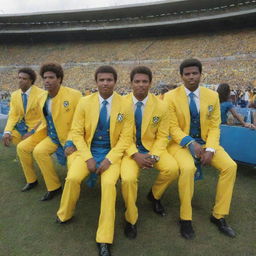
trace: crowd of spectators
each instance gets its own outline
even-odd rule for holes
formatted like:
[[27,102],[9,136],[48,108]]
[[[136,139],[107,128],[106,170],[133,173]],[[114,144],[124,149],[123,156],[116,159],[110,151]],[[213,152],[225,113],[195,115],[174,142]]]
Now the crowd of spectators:
[[[35,44],[29,43],[25,45],[14,44],[10,45],[0,44],[0,60],[1,64],[0,69],[0,89],[11,91],[15,90],[17,85],[16,80],[17,71],[20,67],[29,66],[38,71],[39,67],[43,62],[50,61],[54,61],[62,64],[65,70],[64,84],[76,88],[83,91],[87,88],[93,88],[94,84],[93,77],[94,71],[99,65],[106,64],[112,65],[117,69],[119,76],[117,90],[121,92],[129,91],[129,73],[132,67],[141,64],[148,66],[153,70],[153,87],[158,88],[161,83],[179,85],[180,81],[178,70],[178,66],[183,59],[190,57],[197,57],[204,63],[203,78],[202,83],[216,85],[222,83],[228,83],[232,89],[244,89],[256,82],[255,72],[256,60],[255,56],[256,48],[256,30],[245,30],[228,32],[221,32],[213,34],[203,34],[158,38],[101,41],[50,43]],[[40,85],[41,81],[39,77],[36,83]]]

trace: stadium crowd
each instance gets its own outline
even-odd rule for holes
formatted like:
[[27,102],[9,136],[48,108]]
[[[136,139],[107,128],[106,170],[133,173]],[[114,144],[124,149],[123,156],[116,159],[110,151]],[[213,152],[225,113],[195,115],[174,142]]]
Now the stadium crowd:
[[[17,70],[24,66],[30,66],[36,70],[39,70],[39,64],[47,61],[55,61],[63,64],[65,71],[64,83],[68,86],[79,89],[81,92],[86,88],[93,88],[94,84],[91,78],[95,69],[98,65],[110,64],[114,66],[120,75],[118,81],[117,88],[129,90],[129,80],[127,75],[132,67],[141,64],[149,66],[153,72],[154,78],[152,86],[155,87],[162,83],[180,85],[180,78],[177,72],[178,65],[182,59],[189,57],[197,57],[204,63],[204,74],[202,78],[202,83],[216,85],[222,83],[228,83],[232,89],[244,89],[256,82],[254,68],[256,64],[255,51],[256,53],[256,32],[252,30],[245,30],[243,31],[226,33],[192,35],[149,39],[115,40],[108,42],[104,41],[92,42],[73,42],[57,44],[53,43],[46,43],[38,44],[29,43],[25,45],[14,44],[12,45],[0,45],[1,54],[0,59],[1,64],[0,71],[1,76],[0,81],[0,89],[12,92],[16,89],[15,81]],[[42,81],[38,79],[37,84],[41,85]],[[188,45],[193,45],[193,47],[188,47]]]

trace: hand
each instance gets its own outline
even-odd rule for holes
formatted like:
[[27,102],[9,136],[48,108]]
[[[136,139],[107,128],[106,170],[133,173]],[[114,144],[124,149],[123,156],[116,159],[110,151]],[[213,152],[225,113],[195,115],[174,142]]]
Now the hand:
[[12,138],[11,134],[7,133],[5,133],[2,138],[4,146],[9,146],[12,139]]
[[245,123],[244,126],[245,128],[256,129],[256,128],[253,124],[247,123]]
[[68,146],[70,147],[66,147],[64,152],[66,157],[70,155],[74,152],[77,151],[76,147],[74,146]]
[[201,156],[201,161],[202,165],[208,165],[210,164],[213,157],[214,153],[209,151],[204,151],[202,155]]
[[27,138],[32,135],[32,134],[28,132],[29,133],[27,133],[22,136],[22,140],[26,139]]
[[144,169],[148,168],[152,168],[155,161],[153,160],[155,159],[151,159],[149,154],[136,153],[132,155],[132,157],[136,162],[139,166],[140,168]]
[[87,167],[90,172],[96,172],[96,162],[94,158],[91,158],[86,161]]
[[99,167],[97,168],[96,173],[100,175],[101,174],[105,171],[110,167],[111,163],[106,157],[101,163]]
[[200,144],[194,141],[195,142],[192,142],[194,146],[195,154],[195,155],[197,158],[201,158],[201,156],[203,153],[204,152],[203,149]]

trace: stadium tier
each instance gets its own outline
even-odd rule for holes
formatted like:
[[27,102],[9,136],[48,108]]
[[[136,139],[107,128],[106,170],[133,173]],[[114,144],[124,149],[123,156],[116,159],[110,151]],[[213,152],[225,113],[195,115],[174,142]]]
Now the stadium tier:
[[[256,45],[256,0],[250,1],[210,1],[206,0],[200,1],[180,0],[155,3],[76,11],[38,13],[34,14],[0,15],[0,89],[12,91],[16,88],[16,79],[17,71],[20,67],[29,66],[38,71],[41,63],[48,61],[55,61],[63,64],[65,71],[64,83],[69,86],[81,89],[90,88],[94,86],[93,74],[96,67],[103,64],[110,64],[116,67],[119,73],[118,87],[125,90],[129,85],[129,72],[133,66],[140,64],[149,66],[154,72],[153,86],[161,84],[176,84],[180,83],[178,68],[180,62],[186,57],[197,57],[204,63],[204,74],[203,83],[212,84],[227,82],[233,87],[245,87],[255,83]],[[41,84],[40,78],[36,83]]]

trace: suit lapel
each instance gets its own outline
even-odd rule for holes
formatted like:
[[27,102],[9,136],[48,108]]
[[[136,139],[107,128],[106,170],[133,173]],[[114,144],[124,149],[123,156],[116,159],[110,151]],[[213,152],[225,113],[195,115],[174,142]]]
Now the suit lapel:
[[34,96],[35,92],[35,88],[33,84],[31,87],[30,93],[28,99],[27,107],[26,112],[28,113],[29,110],[35,97]]
[[201,127],[202,125],[205,121],[205,119],[207,111],[207,94],[206,96],[205,91],[201,86],[200,88],[200,96],[199,94],[200,102],[200,123]]
[[16,100],[17,102],[17,106],[20,106],[21,113],[24,115],[25,115],[23,104],[22,96],[22,92],[20,88],[17,94]]
[[89,111],[90,114],[89,114],[91,122],[92,135],[93,137],[98,123],[99,117],[100,108],[99,97],[98,93],[94,93],[96,94],[92,97],[91,105],[90,103],[90,109],[89,109],[85,111]]
[[190,114],[188,100],[185,90],[184,86],[181,86],[180,89],[179,94],[177,98],[177,99],[179,102],[178,106],[180,106],[184,115],[185,120],[188,121],[188,126],[190,126]]
[[59,113],[61,113],[60,109],[62,106],[63,102],[61,102],[62,100],[63,91],[63,87],[61,85],[60,88],[56,96],[52,99],[51,110],[53,120],[56,121],[59,116],[60,118]]
[[115,127],[117,120],[117,116],[119,112],[121,101],[120,103],[118,95],[114,92],[112,100],[111,108],[110,119],[110,140],[113,141],[113,139]]
[[148,97],[148,99],[146,103],[143,115],[142,122],[141,133],[141,137],[143,137],[143,136],[146,131],[148,126],[149,126],[152,115],[154,109],[153,108],[153,99],[151,94],[149,92]]

